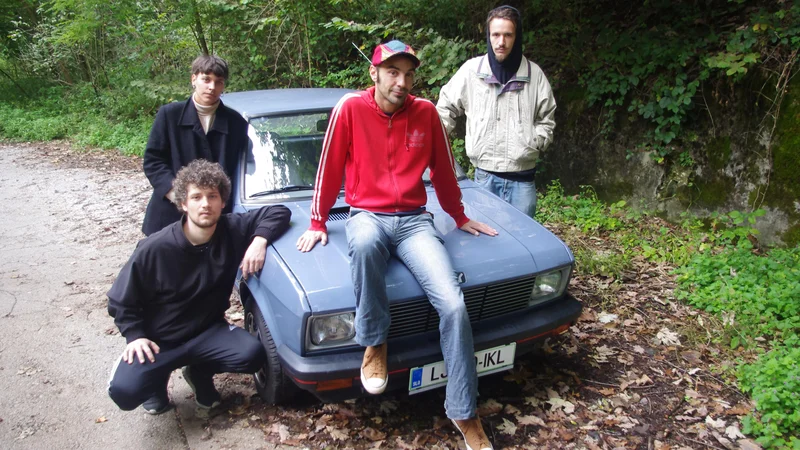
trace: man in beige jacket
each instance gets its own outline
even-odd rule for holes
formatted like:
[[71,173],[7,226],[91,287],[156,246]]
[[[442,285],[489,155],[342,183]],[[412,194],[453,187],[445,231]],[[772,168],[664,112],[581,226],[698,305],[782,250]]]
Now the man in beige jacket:
[[441,90],[437,110],[448,132],[452,131],[459,116],[466,115],[466,153],[475,168],[475,182],[533,218],[536,208],[536,192],[534,180],[537,162],[540,155],[552,141],[556,105],[549,82],[540,68],[522,55],[521,20],[519,11],[509,6],[501,6],[489,12],[487,19],[488,54],[468,60]]

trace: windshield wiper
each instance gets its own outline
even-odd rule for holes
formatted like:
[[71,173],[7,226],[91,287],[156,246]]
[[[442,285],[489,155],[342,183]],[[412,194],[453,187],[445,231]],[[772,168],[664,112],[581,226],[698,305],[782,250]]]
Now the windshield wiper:
[[288,185],[281,188],[265,191],[259,192],[248,197],[255,198],[280,193],[300,191],[313,190],[313,186],[309,185]]

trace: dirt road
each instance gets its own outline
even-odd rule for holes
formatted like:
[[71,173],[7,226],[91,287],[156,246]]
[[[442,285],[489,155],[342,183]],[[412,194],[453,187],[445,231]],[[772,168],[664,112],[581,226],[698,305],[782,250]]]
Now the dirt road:
[[263,440],[263,432],[257,429],[236,427],[212,433],[206,420],[195,418],[188,390],[177,372],[172,378],[171,395],[180,408],[162,416],[152,417],[137,411],[127,413],[118,410],[105,393],[109,370],[125,344],[106,311],[106,291],[141,236],[139,229],[150,190],[137,159],[88,153],[76,154],[56,145],[0,146],[0,184],[3,188],[2,210],[5,218],[0,223],[0,444],[1,448],[93,448],[141,449],[152,448],[276,448]]

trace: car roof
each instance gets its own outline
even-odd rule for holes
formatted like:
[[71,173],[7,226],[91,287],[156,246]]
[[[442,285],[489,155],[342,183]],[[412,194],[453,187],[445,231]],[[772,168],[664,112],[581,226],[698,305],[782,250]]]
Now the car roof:
[[345,94],[355,91],[349,89],[335,88],[293,88],[289,89],[274,89],[226,93],[221,97],[224,104],[238,112],[247,119],[260,116],[273,115],[277,113],[288,114],[332,109]]

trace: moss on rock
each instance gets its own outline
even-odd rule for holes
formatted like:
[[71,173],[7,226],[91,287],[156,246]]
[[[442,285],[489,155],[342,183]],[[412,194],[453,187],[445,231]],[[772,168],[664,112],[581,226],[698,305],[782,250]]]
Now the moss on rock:
[[783,233],[781,237],[784,243],[788,246],[795,246],[800,244],[800,224],[796,224],[789,228]]
[[795,244],[800,233],[800,214],[795,207],[795,203],[800,200],[800,77],[796,77],[791,84],[783,103],[781,112],[776,129],[775,145],[772,150],[773,167],[769,185],[763,204],[779,209],[787,214],[793,226],[785,233],[784,241],[788,243],[785,236],[794,236]]
[[632,183],[624,181],[615,181],[617,182],[603,183],[597,192],[598,198],[603,201],[608,203],[612,203],[624,198],[630,198],[634,193],[634,186]]
[[730,160],[731,152],[731,140],[730,136],[721,136],[712,140],[705,146],[704,150],[708,163],[708,168],[716,172],[722,171]]

